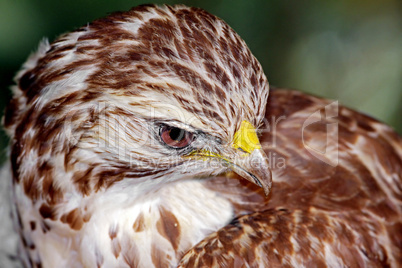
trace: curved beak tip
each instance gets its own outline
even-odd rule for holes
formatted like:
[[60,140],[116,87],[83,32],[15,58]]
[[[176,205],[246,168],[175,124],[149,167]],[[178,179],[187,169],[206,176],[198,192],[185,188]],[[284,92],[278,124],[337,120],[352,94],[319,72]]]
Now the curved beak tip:
[[259,186],[263,189],[265,196],[268,196],[270,192],[272,186],[272,182],[269,182],[269,183],[263,186]]
[[270,192],[272,185],[272,174],[270,169],[265,167],[260,167],[263,168],[263,172],[257,175],[260,175],[258,178],[255,174],[255,172],[253,175],[255,183],[263,189],[265,196],[268,196]]
[[272,185],[272,173],[269,164],[268,159],[262,149],[258,149],[244,157],[234,161],[233,165],[231,167],[232,170],[242,177],[257,185],[262,188],[267,197],[270,192]]

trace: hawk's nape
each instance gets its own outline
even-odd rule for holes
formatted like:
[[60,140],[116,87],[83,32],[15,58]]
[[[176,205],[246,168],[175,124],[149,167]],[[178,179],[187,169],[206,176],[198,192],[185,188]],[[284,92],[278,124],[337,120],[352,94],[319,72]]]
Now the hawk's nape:
[[[10,161],[4,166],[2,179],[12,185],[12,215],[18,231],[19,249],[9,246],[6,252],[8,257],[26,267],[177,267],[315,267],[398,267],[402,265],[402,141],[394,131],[382,123],[330,101],[283,89],[272,89],[268,99],[269,86],[261,67],[244,42],[225,22],[201,9],[182,6],[144,5],[97,20],[75,31],[63,35],[51,44],[43,41],[37,53],[31,56],[17,75],[12,97],[2,121],[10,138]],[[3,221],[2,226],[6,228],[10,221]]]

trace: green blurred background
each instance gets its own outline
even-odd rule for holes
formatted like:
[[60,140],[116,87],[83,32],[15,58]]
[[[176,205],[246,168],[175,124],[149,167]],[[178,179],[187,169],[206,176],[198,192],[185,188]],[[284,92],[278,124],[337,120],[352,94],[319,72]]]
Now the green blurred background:
[[[153,1],[154,3],[181,4],[200,7],[222,18],[239,33],[262,64],[271,85],[293,88],[329,98],[338,100],[343,104],[373,116],[393,126],[400,134],[402,131],[402,0],[330,0],[324,1],[246,0],[219,0],[183,1]],[[0,109],[2,110],[10,97],[9,88],[13,77],[28,55],[35,50],[43,36],[53,40],[61,33],[72,30],[113,11],[126,10],[133,6],[151,2],[122,0],[107,1],[83,0],[0,0]],[[0,149],[4,149],[7,143],[4,133],[0,138]]]

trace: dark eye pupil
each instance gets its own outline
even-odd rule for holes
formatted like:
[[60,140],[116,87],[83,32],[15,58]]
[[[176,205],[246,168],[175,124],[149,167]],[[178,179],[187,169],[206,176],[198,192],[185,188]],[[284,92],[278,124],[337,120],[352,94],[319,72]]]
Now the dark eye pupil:
[[169,135],[171,139],[175,141],[179,141],[183,139],[184,137],[184,130],[183,130],[179,128],[171,128],[169,132]]
[[161,139],[164,143],[170,147],[177,148],[183,148],[187,146],[192,142],[194,138],[194,134],[190,132],[184,130],[180,128],[168,126],[169,125],[162,125],[160,129],[160,133],[159,134]]

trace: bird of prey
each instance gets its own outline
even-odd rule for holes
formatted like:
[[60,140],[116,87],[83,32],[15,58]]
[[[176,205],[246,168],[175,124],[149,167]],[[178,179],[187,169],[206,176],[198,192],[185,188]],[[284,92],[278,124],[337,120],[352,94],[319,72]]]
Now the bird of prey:
[[18,249],[12,254],[13,246],[2,247],[14,263],[29,267],[402,267],[402,140],[391,128],[371,118],[327,100],[288,90],[270,88],[261,66],[240,37],[222,20],[201,9],[182,6],[162,6],[146,5],[110,15],[62,36],[50,44],[45,40],[17,74],[12,98],[6,110],[3,123],[10,138],[9,163],[4,167],[1,180],[11,182],[11,213],[19,238]]

